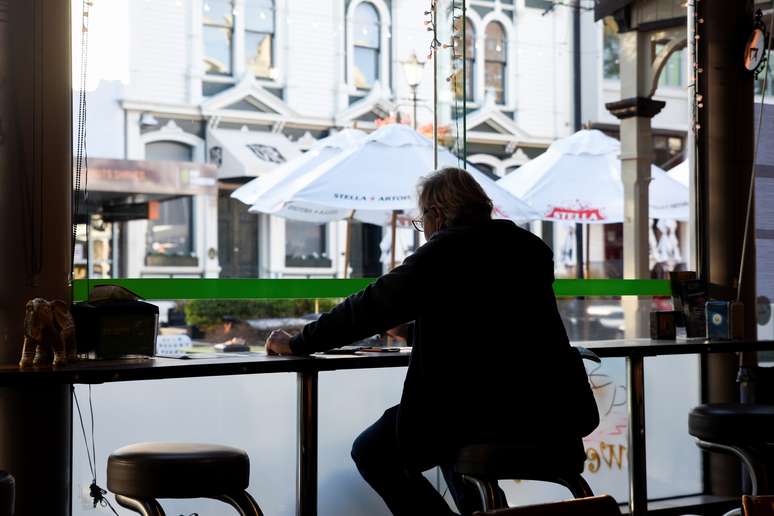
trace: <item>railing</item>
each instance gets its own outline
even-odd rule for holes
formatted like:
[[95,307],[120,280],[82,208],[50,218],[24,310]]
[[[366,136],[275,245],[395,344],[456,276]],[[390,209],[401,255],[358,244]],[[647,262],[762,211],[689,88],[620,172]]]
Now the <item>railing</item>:
[[[317,299],[346,297],[373,282],[377,278],[347,279],[145,279],[103,279],[75,280],[74,285],[74,301],[82,301],[87,299],[89,290],[97,285],[110,284],[122,286],[149,300],[206,299]],[[557,279],[554,284],[554,291],[558,297],[597,297],[638,296],[647,297],[672,295],[669,280],[640,280],[606,279],[579,280],[573,279]]]

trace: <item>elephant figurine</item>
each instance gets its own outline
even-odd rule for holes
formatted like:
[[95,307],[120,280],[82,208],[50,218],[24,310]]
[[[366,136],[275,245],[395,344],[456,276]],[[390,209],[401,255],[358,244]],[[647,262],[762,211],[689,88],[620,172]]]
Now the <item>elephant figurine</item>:
[[66,303],[60,300],[48,301],[41,298],[35,298],[27,302],[24,326],[24,344],[19,367],[42,366],[53,364],[54,366],[65,365],[70,361],[74,361],[76,357],[75,325],[71,314]]

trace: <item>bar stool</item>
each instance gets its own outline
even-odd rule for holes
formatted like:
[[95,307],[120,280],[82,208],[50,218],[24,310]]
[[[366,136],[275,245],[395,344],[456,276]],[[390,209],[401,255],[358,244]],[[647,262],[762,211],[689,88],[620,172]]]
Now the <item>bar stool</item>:
[[774,367],[740,367],[737,380],[740,386],[740,398],[742,403],[707,404],[694,408],[689,415],[688,427],[689,433],[697,439],[697,445],[705,450],[734,455],[741,460],[750,476],[750,489],[752,495],[769,494],[774,487],[772,475],[772,466],[774,466],[774,436],[770,433],[774,425]]
[[508,509],[498,510],[484,513],[478,512],[472,516],[621,516],[619,507],[615,499],[608,495],[587,498],[545,504],[517,507]]
[[249,484],[249,456],[241,449],[210,444],[180,443],[135,443],[115,451],[108,458],[107,475],[107,488],[116,495],[116,501],[122,506],[144,516],[165,516],[157,498],[208,498],[220,500],[236,508],[241,516],[263,516],[258,504],[246,491]]
[[734,455],[741,460],[750,476],[752,495],[771,493],[772,484],[770,466],[774,457],[774,436],[771,431],[774,426],[774,405],[726,403],[701,405],[693,409],[689,416],[689,433],[697,439],[697,445],[705,450]]
[[[468,445],[458,451],[453,466],[454,471],[466,481],[476,487],[480,497],[482,510],[486,511],[508,508],[504,494],[497,484],[498,480],[512,479],[545,481],[562,485],[569,489],[575,498],[593,497],[593,492],[581,475],[586,457],[582,443],[579,439],[564,446],[538,446],[534,443],[492,443]],[[577,353],[577,359],[601,363],[601,359],[594,352],[582,347],[575,347],[572,352]],[[596,419],[596,406],[593,413]]]
[[4,471],[0,471],[0,516],[13,516],[15,509],[15,481],[13,476]]
[[[562,485],[570,490],[574,498],[583,498],[593,496],[593,492],[581,475],[583,468],[583,460],[567,460],[573,453],[577,454],[579,450],[566,450],[559,448],[554,448],[549,451],[542,447],[526,444],[480,444],[463,447],[458,453],[453,468],[463,479],[476,487],[480,495],[482,511],[508,508],[507,502],[497,483],[498,480],[512,479],[545,481]],[[579,453],[583,453],[582,444]]]

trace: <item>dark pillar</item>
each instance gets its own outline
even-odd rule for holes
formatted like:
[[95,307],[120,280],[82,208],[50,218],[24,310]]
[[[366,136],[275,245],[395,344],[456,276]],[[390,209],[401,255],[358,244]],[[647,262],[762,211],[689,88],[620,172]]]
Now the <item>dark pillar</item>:
[[[27,300],[34,297],[69,300],[68,276],[70,269],[71,229],[70,224],[71,160],[71,76],[70,1],[0,0],[0,363],[18,363],[22,345],[24,309]],[[17,480],[17,516],[65,515],[70,513],[70,494],[71,406],[68,386],[17,388],[2,386],[0,390],[0,468],[11,472]]]
[[[698,166],[697,183],[699,211],[697,256],[700,276],[716,284],[733,287],[738,279],[750,176],[753,158],[753,75],[744,70],[742,55],[753,22],[753,1],[738,0],[731,2],[697,2],[698,15],[705,20],[699,27],[698,53],[699,67],[704,71],[698,74],[698,92],[703,95],[703,107],[699,114],[700,129],[697,140]],[[704,378],[704,393],[708,402],[736,401],[739,395],[735,381],[738,364],[737,357],[730,355],[710,355],[705,361]],[[739,462],[716,454],[709,454],[708,487],[715,494],[739,494]],[[753,229],[756,225],[751,220],[741,298],[745,306],[745,336],[755,337],[755,251]]]

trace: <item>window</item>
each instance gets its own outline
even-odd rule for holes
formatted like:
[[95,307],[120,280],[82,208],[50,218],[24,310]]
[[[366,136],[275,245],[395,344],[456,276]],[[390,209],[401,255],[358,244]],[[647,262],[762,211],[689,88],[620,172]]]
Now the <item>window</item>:
[[[684,51],[675,51],[670,56],[664,66],[659,77],[659,86],[667,86],[678,87],[683,86],[684,55],[685,55]],[[664,44],[656,44],[655,49],[656,56],[664,47]]]
[[[148,200],[148,221],[146,233],[146,266],[198,266],[198,261],[194,254],[193,239],[193,203],[190,195],[171,198]],[[175,161],[188,162],[193,161],[193,147],[184,143],[166,140],[148,143],[145,148],[145,156],[147,160]]]
[[271,77],[273,62],[273,54],[275,23],[274,0],[245,0],[245,49],[246,69],[258,77],[266,78]]
[[373,4],[365,2],[357,6],[354,17],[354,31],[352,37],[354,48],[354,69],[353,73],[355,86],[359,89],[370,89],[380,77],[380,21],[378,12]]
[[[766,92],[767,97],[774,95],[774,70],[772,67],[773,65],[770,61],[767,66]],[[758,79],[755,82],[755,94],[760,96],[763,90],[764,75],[763,71],[758,75]],[[768,59],[772,59],[772,54],[770,51]]]
[[285,249],[285,267],[307,267],[328,268],[332,266],[332,262],[327,253],[327,226],[290,220],[286,220]]
[[185,196],[166,200],[149,202],[148,223],[146,237],[146,265],[189,265],[194,266],[198,265],[193,250],[192,226],[193,214],[193,205],[191,196]]
[[231,0],[203,0],[203,24],[204,65],[206,74],[223,75],[232,75],[232,47],[234,27],[233,4]]
[[[465,95],[467,101],[473,101],[475,97],[475,69],[476,63],[475,34],[473,26],[470,19],[466,19],[465,32],[465,70],[466,74],[465,79]],[[462,99],[463,93],[463,83],[462,70],[458,69],[454,84],[454,89],[455,95],[458,99]],[[455,38],[455,55],[461,58],[462,54],[459,38]],[[455,27],[455,34],[462,34],[462,27]]]
[[507,43],[503,26],[497,22],[490,22],[486,28],[485,49],[485,87],[487,91],[493,91],[495,96],[495,101],[499,104],[505,104],[505,89],[507,85],[506,78],[507,50]]
[[605,79],[620,79],[620,43],[617,24],[609,17],[604,20],[603,45],[603,75]]

